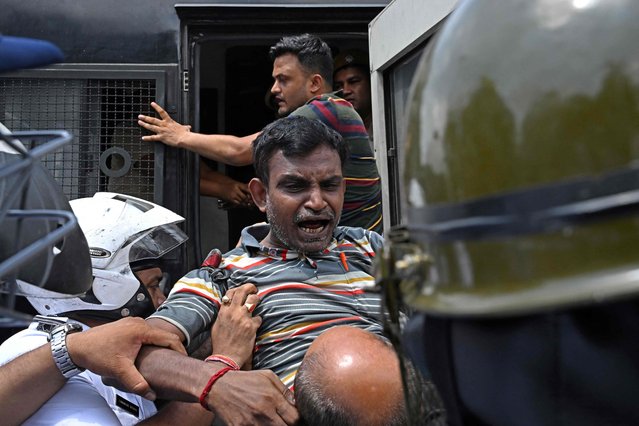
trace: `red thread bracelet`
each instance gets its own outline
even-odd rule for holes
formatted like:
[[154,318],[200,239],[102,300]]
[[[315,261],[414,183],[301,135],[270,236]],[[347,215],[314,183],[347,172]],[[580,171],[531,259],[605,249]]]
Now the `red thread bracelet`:
[[234,369],[235,370],[239,370],[240,366],[231,358],[224,355],[215,354],[210,356],[205,359],[205,362],[220,362]]
[[209,411],[211,411],[206,401],[206,399],[211,390],[212,387],[216,381],[229,371],[234,370],[232,367],[227,366],[221,369],[211,376],[211,377],[207,383],[199,397],[199,402],[202,407]]

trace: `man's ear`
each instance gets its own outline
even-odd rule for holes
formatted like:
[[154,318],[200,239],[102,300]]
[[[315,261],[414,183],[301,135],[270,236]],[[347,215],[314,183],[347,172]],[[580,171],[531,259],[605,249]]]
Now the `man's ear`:
[[325,91],[324,84],[325,86],[325,81],[321,75],[319,74],[313,74],[310,78],[310,91],[313,95],[314,96],[323,94]]
[[253,199],[254,203],[258,207],[260,211],[264,213],[266,211],[266,207],[267,189],[260,179],[254,178],[248,183],[248,187]]

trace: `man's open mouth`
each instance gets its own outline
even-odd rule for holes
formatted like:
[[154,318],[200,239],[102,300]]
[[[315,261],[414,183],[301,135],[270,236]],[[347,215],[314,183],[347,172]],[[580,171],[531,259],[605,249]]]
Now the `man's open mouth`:
[[311,234],[318,234],[325,230],[328,225],[330,221],[327,219],[318,219],[316,220],[306,220],[298,222],[298,226],[303,232]]

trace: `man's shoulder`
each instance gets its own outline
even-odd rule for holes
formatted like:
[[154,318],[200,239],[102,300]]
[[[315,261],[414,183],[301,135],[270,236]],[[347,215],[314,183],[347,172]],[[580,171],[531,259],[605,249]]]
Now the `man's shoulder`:
[[383,237],[375,231],[368,230],[360,227],[338,226],[335,233],[337,239],[340,240],[340,239],[350,241],[359,245],[370,245],[371,251],[376,252],[382,248],[383,244]]
[[266,224],[256,224],[246,227],[242,230],[240,243],[235,247],[223,254],[219,249],[212,249],[203,262],[200,269],[205,268],[218,268],[223,264],[227,264],[240,257],[247,256],[251,256],[253,252],[259,251],[260,245],[259,241],[268,234],[269,226]]
[[227,267],[234,266],[243,262],[243,259],[248,259],[254,257],[253,253],[256,249],[247,249],[247,247],[243,245],[235,248],[224,254],[221,268]]
[[313,119],[317,119],[341,133],[345,132],[356,135],[362,134],[367,136],[365,125],[359,115],[348,101],[331,94],[324,94],[311,99],[304,105],[296,109],[291,115],[302,116]]
[[190,271],[189,274],[195,274],[202,269],[216,268],[220,267],[223,263],[228,261],[228,259],[231,259],[247,254],[246,249],[241,245],[223,254],[221,252],[219,249],[215,249],[211,250],[205,259],[202,263],[200,268]]
[[362,227],[356,226],[345,226],[341,225],[336,227],[336,230],[350,236],[360,237],[358,238],[364,237],[370,239],[382,239],[383,237],[377,232]]
[[299,114],[306,113],[310,111],[317,111],[313,108],[318,108],[331,110],[347,116],[354,116],[361,119],[353,107],[351,103],[340,97],[332,93],[328,94],[323,94],[310,99],[307,103],[303,105],[294,111],[293,114]]

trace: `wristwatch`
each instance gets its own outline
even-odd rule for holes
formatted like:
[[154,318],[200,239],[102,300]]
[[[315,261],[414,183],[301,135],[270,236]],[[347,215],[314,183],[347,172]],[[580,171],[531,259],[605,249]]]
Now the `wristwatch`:
[[74,364],[69,355],[66,344],[66,339],[67,335],[76,332],[82,331],[82,325],[75,323],[65,323],[54,328],[50,333],[50,342],[53,358],[55,363],[64,377],[68,379],[86,370]]

